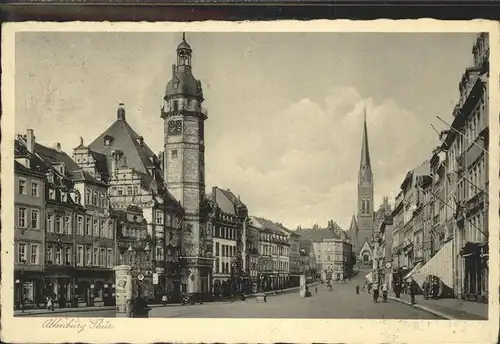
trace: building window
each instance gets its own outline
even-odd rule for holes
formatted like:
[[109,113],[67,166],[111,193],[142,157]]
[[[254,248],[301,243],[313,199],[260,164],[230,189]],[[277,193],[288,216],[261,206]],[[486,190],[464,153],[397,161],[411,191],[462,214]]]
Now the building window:
[[158,210],[156,212],[156,222],[157,224],[161,224],[162,225],[164,221],[164,216],[162,215],[164,215],[162,211]]
[[77,235],[84,235],[83,226],[83,217],[84,216],[78,215],[77,220]]
[[175,149],[171,151],[171,157],[172,159],[176,159],[178,156],[178,151]]
[[65,192],[61,192],[61,202],[63,202],[63,203],[67,202],[67,193]]
[[83,246],[77,246],[77,265],[79,266],[83,266],[83,258],[84,258],[83,254],[84,254],[83,250]]
[[18,219],[17,223],[19,228],[25,228],[26,226],[27,209],[24,207],[19,207],[18,210]]
[[56,193],[54,189],[49,189],[49,199],[51,200],[55,200],[56,196]]
[[91,192],[90,190],[86,190],[86,203],[85,201],[86,205],[92,204],[91,203]]
[[133,193],[133,191],[132,186],[127,186],[127,195],[132,195]]
[[26,179],[18,179],[18,194],[25,195],[26,195],[27,192],[26,187]]
[[92,260],[91,247],[87,246],[86,249],[86,266],[92,266]]
[[65,264],[67,265],[71,265],[71,248],[67,247],[65,250]]
[[54,232],[54,215],[52,214],[48,214],[47,217],[47,232],[52,233]]
[[39,197],[40,193],[39,192],[39,183],[34,181],[31,184],[31,193],[33,197]]
[[113,256],[113,252],[112,249],[108,249],[107,252],[107,267],[112,267],[113,265],[113,260],[112,262],[113,258],[112,260]]
[[56,250],[55,263],[57,265],[61,265],[62,263],[62,252],[61,248],[57,248]]
[[100,231],[99,236],[106,237],[107,237],[106,233],[105,232],[105,225],[104,227],[105,223],[104,220],[101,220],[100,223]]
[[92,195],[92,205],[96,205],[97,207],[98,203],[98,194],[97,192],[93,192]]
[[134,195],[138,195],[139,194],[139,190],[138,186],[133,186],[133,191]]
[[99,264],[99,251],[97,247],[94,247],[93,250],[93,266],[98,266]]
[[32,229],[39,229],[40,227],[39,221],[40,215],[40,214],[39,210],[33,209],[31,211],[31,221],[30,225]]
[[216,242],[215,249],[215,253],[216,257],[218,257],[220,252],[220,246],[218,242]]
[[106,207],[106,201],[105,194],[103,193],[101,193],[101,207],[104,208]]
[[101,249],[100,252],[100,266],[103,266],[104,267],[106,263],[106,253],[105,249]]
[[53,248],[52,246],[48,246],[46,250],[46,260],[48,264],[52,264],[53,260]]
[[123,195],[123,191],[122,187],[117,187],[117,194],[118,196],[122,196]]
[[27,246],[26,243],[19,243],[18,246],[18,263],[23,264],[25,264],[27,260],[26,261],[27,256],[26,247]]
[[93,223],[93,235],[95,236],[99,236],[99,222],[97,218],[94,218]]
[[67,234],[72,234],[72,233],[71,216],[65,216],[65,226],[64,233]]

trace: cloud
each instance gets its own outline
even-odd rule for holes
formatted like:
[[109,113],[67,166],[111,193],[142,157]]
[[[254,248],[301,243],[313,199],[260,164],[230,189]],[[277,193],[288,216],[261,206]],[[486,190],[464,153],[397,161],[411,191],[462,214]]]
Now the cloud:
[[365,100],[354,87],[337,87],[325,92],[322,102],[315,102],[307,98],[301,99],[281,111],[269,115],[264,122],[261,116],[250,116],[238,126],[220,136],[207,153],[208,157],[210,182],[221,187],[230,187],[233,191],[245,190],[241,197],[247,204],[252,214],[263,216],[282,222],[293,229],[298,225],[309,226],[315,223],[325,224],[330,217],[347,229],[352,215],[356,210],[357,185],[364,112],[366,106],[370,151],[375,180],[375,200],[379,203],[383,195],[394,196],[408,169],[415,167],[428,157],[425,153],[419,155],[414,152],[430,152],[435,143],[434,133],[425,119],[399,106],[395,101],[388,99],[378,103],[369,98]]

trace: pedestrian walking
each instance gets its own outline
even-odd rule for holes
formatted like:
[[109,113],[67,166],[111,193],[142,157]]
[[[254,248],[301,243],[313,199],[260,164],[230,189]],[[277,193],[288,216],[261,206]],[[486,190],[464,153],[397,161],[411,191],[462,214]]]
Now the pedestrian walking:
[[385,302],[387,301],[388,291],[388,287],[386,282],[384,282],[382,286],[382,291],[383,301]]
[[433,297],[434,299],[438,299],[439,293],[439,283],[436,277],[434,277],[432,287],[432,291]]
[[424,298],[427,299],[429,298],[429,284],[427,280],[423,283],[422,287],[424,294]]
[[356,294],[359,295],[359,291],[360,289],[359,285],[356,285]]
[[411,305],[413,305],[417,302],[415,302],[415,297],[417,290],[417,286],[415,281],[414,281],[412,277],[409,283],[409,289],[411,301]]
[[50,311],[54,311],[54,305],[53,298],[49,296],[47,298],[47,309]]
[[376,303],[378,303],[379,291],[379,287],[378,283],[374,283],[372,289],[373,287],[373,301]]
[[368,294],[371,294],[372,285],[370,284],[367,285],[367,290]]

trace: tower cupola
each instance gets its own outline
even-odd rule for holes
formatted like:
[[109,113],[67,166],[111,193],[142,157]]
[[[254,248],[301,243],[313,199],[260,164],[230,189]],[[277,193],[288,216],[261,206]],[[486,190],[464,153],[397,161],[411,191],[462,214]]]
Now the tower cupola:
[[177,65],[172,65],[172,75],[170,80],[167,85],[164,99],[167,100],[173,97],[180,96],[190,98],[196,98],[202,100],[203,96],[201,82],[194,77],[192,73],[192,49],[186,40],[185,33],[183,33],[181,42],[177,48]]
[[177,65],[180,66],[190,67],[191,65],[191,58],[192,50],[190,46],[186,41],[185,37],[185,33],[183,33],[182,38],[182,42],[178,45],[177,50]]

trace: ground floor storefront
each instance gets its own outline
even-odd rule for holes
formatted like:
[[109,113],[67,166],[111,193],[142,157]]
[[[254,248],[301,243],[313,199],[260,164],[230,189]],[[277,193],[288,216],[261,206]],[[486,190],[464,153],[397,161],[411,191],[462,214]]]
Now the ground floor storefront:
[[55,307],[61,308],[72,307],[110,306],[115,304],[115,290],[114,271],[110,269],[95,270],[74,268],[65,268],[51,267],[47,269],[45,279],[45,296],[52,298]]
[[44,307],[45,302],[44,285],[44,277],[41,271],[18,271],[16,270],[14,274],[14,309],[35,308]]
[[489,270],[488,261],[488,247],[487,243],[477,243],[467,242],[460,252],[460,255],[462,260],[462,291],[461,298],[465,300],[487,303],[488,301],[488,274]]

